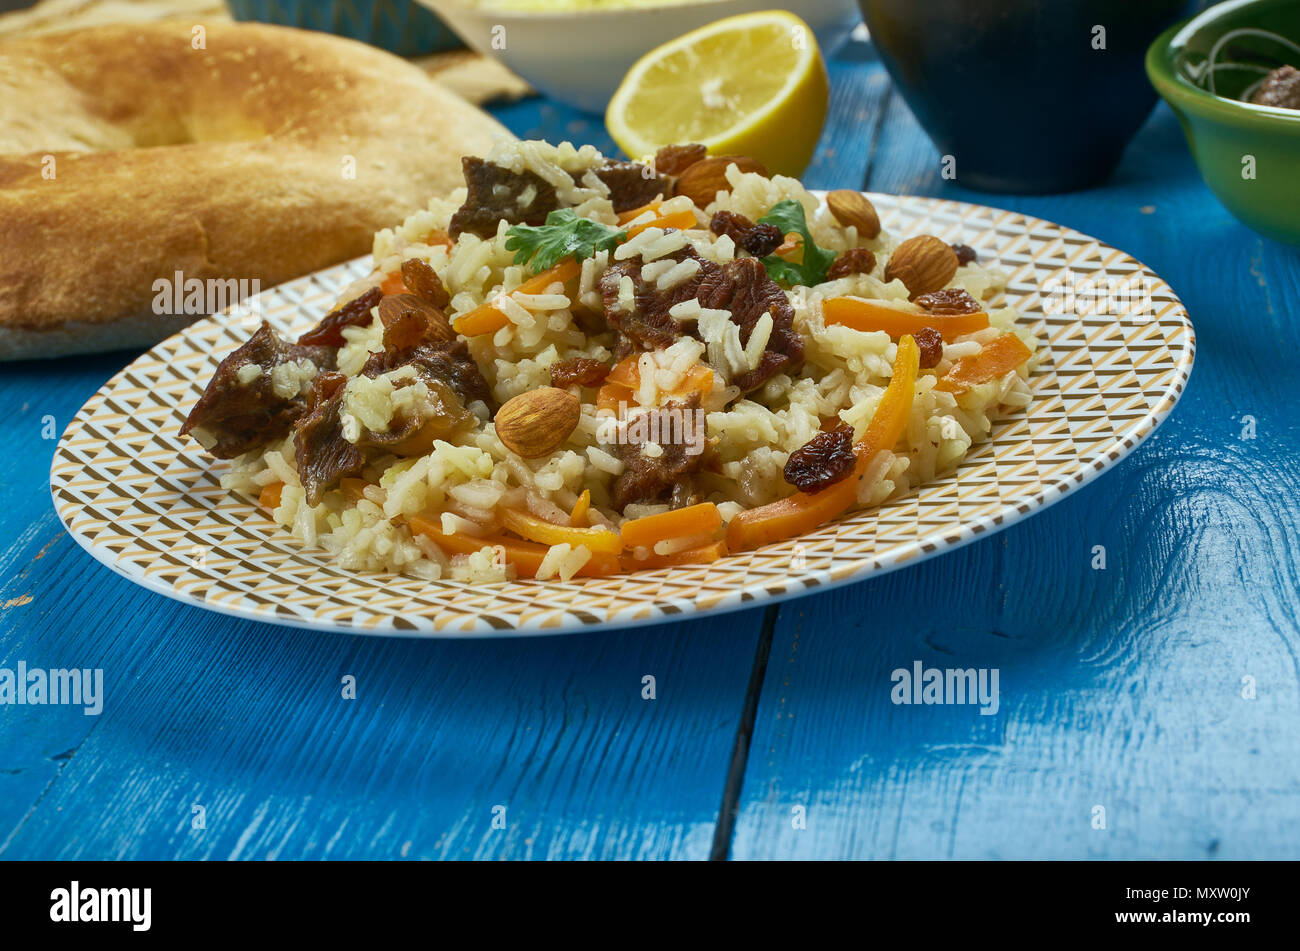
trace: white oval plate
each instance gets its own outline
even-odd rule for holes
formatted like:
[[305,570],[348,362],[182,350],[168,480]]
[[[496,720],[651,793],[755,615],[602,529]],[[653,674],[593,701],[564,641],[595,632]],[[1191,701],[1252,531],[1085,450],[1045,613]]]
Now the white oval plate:
[[[956,471],[876,509],[851,515],[800,538],[700,566],[671,568],[615,577],[483,585],[351,573],[331,564],[325,552],[304,548],[250,501],[220,489],[219,475],[226,467],[177,431],[222,358],[247,338],[254,322],[221,314],[192,325],[138,358],[85,403],[62,437],[51,465],[53,503],[70,534],[98,560],[138,584],[177,600],[231,615],[281,624],[364,633],[446,636],[555,633],[672,620],[703,612],[721,612],[809,593],[923,560],[1005,527],[1063,497],[1127,456],[1169,414],[1184,389],[1194,359],[1195,335],[1184,308],[1165,282],[1129,256],[1078,232],[1017,213],[951,201],[872,195],[886,225],[900,235],[927,233],[976,247],[982,263],[996,264],[1009,274],[1006,301],[1018,307],[1041,341],[1040,366],[1030,380],[1034,398],[1028,409],[995,423],[991,440],[974,448]],[[316,323],[345,285],[368,270],[369,260],[358,260],[277,287],[262,295],[262,314],[278,329],[293,337]],[[1070,281],[1139,281],[1148,291],[1149,311],[1135,316],[1044,313],[1043,298],[1069,276]]]

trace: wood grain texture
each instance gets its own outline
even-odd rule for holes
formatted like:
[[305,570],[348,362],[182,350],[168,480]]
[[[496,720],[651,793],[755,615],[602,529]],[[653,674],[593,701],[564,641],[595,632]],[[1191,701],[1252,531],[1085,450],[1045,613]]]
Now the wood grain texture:
[[[1300,384],[1293,353],[1300,294],[1300,255],[1254,235],[1231,219],[1202,186],[1173,116],[1161,106],[1132,145],[1114,179],[1101,188],[1069,195],[1026,198],[969,192],[941,176],[939,155],[895,96],[879,129],[866,188],[988,203],[1062,222],[1127,250],[1168,280],[1186,304],[1198,331],[1197,365],[1184,400],[1164,427],[1123,465],[1047,512],[942,559],[785,607],[775,632],[732,849],[735,858],[1294,858],[1300,854],[1300,567],[1300,427],[1289,407]],[[973,705],[894,705],[892,672],[918,661],[931,668],[998,668],[1001,703],[997,714],[983,717]],[[1106,548],[1106,570],[1091,567],[1096,545]],[[1256,418],[1256,438],[1241,439],[1246,415]],[[1092,828],[1096,806],[1105,807],[1106,828]],[[1254,678],[1255,699],[1243,697],[1243,677]]]
[[[704,858],[709,851],[754,646],[754,619],[742,613],[731,626],[704,621],[616,634],[483,642],[416,642],[334,636],[225,619],[187,606],[160,608],[154,596],[114,580],[117,611],[75,601],[55,578],[43,593],[59,605],[50,619],[59,631],[29,662],[69,658],[106,670],[106,709],[0,847],[3,857],[178,858]],[[657,699],[642,699],[642,677],[656,677]],[[355,677],[356,699],[342,697],[345,676]],[[203,807],[205,829],[191,828],[195,805]],[[492,827],[497,807],[504,807],[505,828]]]
[[[130,355],[0,369],[0,417],[10,438],[0,460],[0,665],[104,667],[107,699],[99,718],[61,707],[0,707],[0,858],[667,857],[1033,857],[1295,857],[1300,851],[1300,567],[1300,460],[1293,336],[1300,307],[1300,256],[1241,229],[1201,186],[1172,116],[1158,110],[1106,187],[1076,194],[1022,198],[971,193],[939,177],[939,157],[897,96],[868,46],[853,44],[831,63],[832,114],[808,184],[940,195],[1007,207],[1071,225],[1130,252],[1168,279],[1192,311],[1201,346],[1188,394],[1165,426],[1129,460],[1077,495],[1004,533],[931,562],[776,608],[770,653],[760,648],[764,609],[641,630],[516,641],[421,643],[325,635],[236,621],[157,598],[100,567],[60,530],[45,482],[54,441],[41,439],[41,417],[52,415],[58,428]],[[938,667],[998,667],[1001,704],[993,717],[966,706],[894,706],[889,672],[916,660]],[[517,134],[611,146],[599,120],[532,98],[492,110]],[[737,808],[734,830],[715,843],[721,804]],[[656,676],[658,700],[641,699],[641,677]],[[1256,417],[1256,439],[1240,440],[1243,415]],[[1093,545],[1106,546],[1107,569],[1091,569]],[[343,676],[357,677],[357,699],[341,698]],[[1095,805],[1106,807],[1107,830],[1090,828]],[[1242,699],[1242,676],[1256,679],[1256,700]],[[192,829],[194,804],[205,807],[206,829]],[[491,828],[496,805],[506,806],[506,828]],[[805,808],[805,829],[793,828],[793,806]]]

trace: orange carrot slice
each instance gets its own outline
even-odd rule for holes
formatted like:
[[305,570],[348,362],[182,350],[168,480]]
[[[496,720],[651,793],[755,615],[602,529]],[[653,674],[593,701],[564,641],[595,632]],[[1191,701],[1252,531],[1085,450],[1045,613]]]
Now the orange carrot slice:
[[[627,391],[625,402],[632,404],[639,403],[634,393],[640,386],[639,355],[634,354],[626,358],[615,366],[606,377],[606,385],[614,385]],[[686,395],[697,391],[705,395],[713,390],[714,378],[712,369],[702,364],[697,364],[686,373],[680,386],[668,395],[673,396]],[[624,395],[620,393],[611,392],[611,397]],[[617,409],[616,399],[612,407]],[[600,407],[598,391],[598,408]]]
[[855,297],[840,297],[825,300],[822,305],[824,321],[828,325],[843,325],[856,330],[869,332],[884,331],[892,337],[899,337],[905,334],[915,334],[925,327],[930,327],[940,332],[946,341],[989,327],[988,313],[953,315],[932,315],[907,312],[889,305]]
[[713,533],[722,526],[722,519],[716,505],[712,501],[627,521],[623,523],[620,529],[624,546],[630,548],[642,547],[651,548],[658,542],[673,539]]
[[284,484],[280,482],[273,482],[263,486],[258,497],[258,505],[266,509],[272,511],[280,505]]
[[622,385],[629,388],[636,388],[639,384],[639,354],[632,354],[614,366],[606,377],[606,382]]
[[[408,516],[408,523],[412,530],[426,536],[448,554],[472,554],[487,546],[500,551],[507,563],[514,565],[519,577],[534,578],[549,547],[500,535],[474,536],[463,534],[444,535],[439,520],[419,515]],[[577,574],[581,576],[601,576],[617,573],[622,569],[617,556],[602,552],[593,552],[591,557]]]
[[381,293],[385,296],[398,294],[409,293],[408,289],[404,283],[402,276],[400,273],[387,274],[380,286]]
[[620,553],[624,547],[618,533],[602,528],[581,528],[556,524],[537,517],[530,513],[503,507],[500,511],[501,522],[506,529],[519,535],[526,540],[549,546],[567,543],[575,547],[583,545],[593,552]]
[[648,212],[654,213],[657,218],[657,212],[663,202],[661,199],[658,198],[646,204],[626,211],[618,214],[617,218],[618,224],[625,224],[633,220]]
[[590,508],[591,493],[589,489],[584,489],[578,498],[570,514],[570,525],[574,527],[587,527],[588,515]]
[[626,386],[615,383],[606,383],[600,387],[597,393],[597,406],[598,410],[617,414],[621,404],[628,405],[635,405],[636,401],[632,390]]
[[622,560],[623,569],[630,571],[693,564],[712,563],[727,555],[728,549],[725,541],[719,540],[711,544],[681,551],[668,555],[650,555],[646,558],[638,560],[630,555],[625,555]]
[[[505,314],[490,300],[455,319],[453,326],[457,332],[466,336],[474,336],[497,332],[509,322]],[[574,258],[567,258],[557,265],[530,278],[507,294],[541,294],[554,282],[564,283],[578,276],[582,265]]]
[[853,472],[849,476],[826,488],[812,493],[798,492],[784,499],[737,514],[728,525],[727,538],[729,549],[735,551],[750,549],[804,534],[834,519],[852,506],[856,499],[859,482],[870,460],[877,452],[894,448],[902,434],[911,411],[919,362],[919,350],[911,335],[904,335],[899,342],[891,379],[864,433],[854,448],[857,459]]
[[447,232],[441,229],[432,229],[426,239],[425,243],[431,246],[436,245],[442,245],[450,249],[454,246],[454,242]]
[[1030,350],[1015,333],[1004,333],[984,346],[979,353],[958,359],[945,376],[936,383],[935,389],[956,394],[962,393],[974,386],[994,380],[1017,368],[1033,355]]
[[791,258],[802,246],[802,236],[796,232],[792,232],[785,235],[782,244],[773,251],[774,254],[783,258]]
[[690,209],[658,217],[647,222],[634,226],[628,230],[627,235],[629,240],[649,228],[661,228],[666,230],[670,228],[685,229],[696,227],[697,223],[694,211]]
[[343,492],[354,504],[364,498],[364,490],[369,484],[364,479],[348,477],[340,480],[340,488]]

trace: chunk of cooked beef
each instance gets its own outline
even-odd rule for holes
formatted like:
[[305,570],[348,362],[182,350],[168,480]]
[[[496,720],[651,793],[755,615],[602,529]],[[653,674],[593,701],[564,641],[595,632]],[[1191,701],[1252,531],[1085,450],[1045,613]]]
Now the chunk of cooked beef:
[[499,221],[504,220],[511,224],[541,225],[550,211],[557,210],[558,201],[554,187],[532,171],[515,172],[473,156],[464,156],[461,162],[467,189],[466,201],[452,216],[449,227],[450,237],[455,238],[466,231],[488,239],[496,234]]
[[[201,429],[200,441],[217,458],[231,458],[286,436],[295,420],[307,411],[307,398],[297,391],[287,396],[277,395],[273,385],[272,373],[277,366],[294,361],[309,360],[319,369],[333,369],[336,354],[331,348],[294,345],[282,338],[264,321],[258,331],[243,345],[223,360],[181,429],[182,436]],[[241,373],[254,366],[261,371],[248,382],[241,382]]]
[[[695,298],[701,282],[710,274],[719,270],[719,266],[703,258],[692,247],[688,246],[669,256],[679,262],[691,259],[699,261],[700,269],[690,278],[667,290],[659,290],[655,283],[643,280],[641,274],[644,264],[639,257],[616,263],[607,269],[598,282],[607,323],[616,329],[633,348],[641,350],[665,349],[687,332],[669,312],[674,305]],[[630,311],[623,308],[620,289],[624,276],[633,282],[633,303]]]
[[[499,221],[504,220],[511,224],[542,225],[550,212],[561,207],[554,186],[530,170],[516,172],[472,156],[462,157],[462,168],[467,188],[466,201],[451,217],[449,232],[454,239],[466,231],[488,239],[496,234]],[[667,196],[671,190],[669,182],[645,164],[610,160],[591,171],[608,187],[614,212],[622,212],[649,203],[660,195]],[[580,184],[586,173],[572,174],[575,184]]]
[[777,226],[769,224],[758,224],[743,215],[722,209],[714,214],[709,225],[711,231],[718,236],[727,235],[740,248],[755,257],[764,257],[773,253],[784,241],[784,236]]
[[342,478],[358,473],[364,465],[364,455],[358,447],[344,438],[341,419],[341,409],[347,378],[341,373],[327,372],[318,375],[313,384],[308,412],[294,424],[294,449],[297,471],[309,504],[318,505],[325,493],[336,486]]
[[418,376],[426,381],[442,381],[467,405],[479,399],[491,408],[493,404],[490,388],[463,340],[421,343],[408,350],[386,350],[372,353],[361,370],[362,375],[373,378],[407,365],[415,366]]
[[[598,281],[608,323],[617,331],[615,354],[620,359],[631,352],[664,349],[685,335],[697,336],[695,327],[685,327],[670,315],[671,307],[694,298],[705,308],[730,310],[731,320],[739,326],[742,345],[747,343],[756,323],[764,313],[770,313],[774,324],[765,350],[757,366],[729,381],[743,392],[753,391],[779,372],[794,372],[803,361],[803,342],[793,327],[794,312],[784,291],[770,278],[760,260],[751,257],[733,260],[721,266],[701,257],[690,245],[670,256],[674,261],[697,260],[701,267],[692,277],[664,291],[642,277],[643,262],[637,257],[611,266]],[[623,278],[632,280],[633,302],[630,310],[624,309],[620,291]]]
[[662,147],[657,151],[654,162],[655,168],[660,174],[675,176],[682,174],[687,168],[708,156],[707,147],[698,143],[670,145]]
[[383,296],[379,287],[372,287],[357,297],[343,304],[331,311],[312,329],[298,337],[298,344],[334,347],[340,347],[346,342],[341,330],[347,326],[368,326],[372,319],[371,310],[378,305]]
[[[366,429],[358,445],[377,448],[401,456],[422,456],[431,451],[436,440],[445,440],[472,427],[478,419],[465,408],[459,396],[442,380],[426,376],[420,378],[425,384],[429,394],[428,404],[421,413],[405,413],[391,419],[387,432],[377,433]],[[413,384],[414,380],[398,382],[397,388]]]
[[610,371],[610,367],[605,363],[595,359],[583,357],[575,357],[559,361],[551,367],[550,377],[552,386],[563,389],[576,385],[587,387],[599,386],[604,382]]
[[450,341],[455,339],[456,335],[442,311],[414,294],[397,294],[384,297],[379,304],[379,315],[384,327],[383,342],[386,350],[406,350],[425,342]]
[[773,326],[765,349],[756,367],[731,379],[730,383],[746,393],[761,386],[778,373],[795,371],[803,362],[803,341],[793,327],[794,311],[785,292],[769,278],[763,265],[757,258],[740,258],[704,273],[695,294],[703,307],[731,311],[731,320],[740,327],[739,337],[742,345],[747,344],[755,326],[765,312],[771,315]]
[[411,258],[403,261],[400,268],[404,284],[414,295],[441,311],[445,311],[449,306],[451,297],[438,275],[429,263],[419,258]]
[[[682,402],[668,402],[658,409],[649,411],[645,417],[658,416],[657,422],[646,421],[646,431],[659,433],[661,453],[655,457],[643,453],[643,443],[654,440],[635,438],[640,434],[636,427],[628,426],[628,439],[617,444],[616,452],[626,468],[615,480],[611,492],[613,506],[620,512],[629,504],[669,503],[675,508],[691,504],[696,500],[695,477],[704,465],[709,454],[698,419],[700,406],[699,394],[694,394],[689,400]],[[689,425],[692,438],[663,439],[664,432],[675,432],[685,437]],[[677,419],[687,422],[673,421],[673,413],[683,414]]]
[[671,190],[668,182],[648,166],[639,163],[610,161],[594,170],[596,175],[609,189],[611,203],[616,214],[646,205],[660,196],[668,197]]
[[1284,65],[1268,74],[1264,81],[1255,92],[1250,101],[1253,104],[1286,109],[1300,110],[1300,71],[1289,65]]
[[876,257],[871,250],[863,248],[852,248],[843,252],[836,258],[827,271],[827,280],[836,280],[856,273],[869,274],[873,271],[876,265]]

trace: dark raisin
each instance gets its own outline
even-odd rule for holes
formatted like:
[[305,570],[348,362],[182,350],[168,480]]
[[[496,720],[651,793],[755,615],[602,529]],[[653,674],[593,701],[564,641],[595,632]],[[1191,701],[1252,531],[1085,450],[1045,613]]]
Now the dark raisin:
[[977,313],[984,309],[965,289],[955,288],[948,288],[918,296],[914,301],[931,314],[947,316]]
[[852,248],[840,254],[828,269],[827,280],[836,280],[857,273],[868,274],[876,268],[876,259],[874,254],[871,250],[863,248]]
[[955,253],[959,262],[959,266],[969,264],[975,261],[977,257],[975,250],[965,244],[955,243],[950,246]]
[[[415,310],[404,310],[386,320],[383,335],[383,344],[386,350],[402,351],[416,346],[423,340],[427,326],[421,315]],[[383,306],[381,301],[381,316]]]
[[392,350],[403,350],[424,341],[449,341],[455,339],[455,334],[442,311],[413,294],[397,294],[384,297],[379,304],[379,316],[385,328],[383,340],[386,348]]
[[605,381],[610,369],[604,362],[590,358],[576,357],[560,361],[551,367],[551,385],[561,389],[576,385],[590,387],[599,386]]
[[401,262],[401,272],[404,284],[413,294],[440,310],[445,311],[450,302],[450,296],[434,269],[424,259],[412,258]]
[[943,355],[943,338],[939,331],[930,327],[924,327],[913,335],[920,352],[919,369],[931,369],[939,363]]
[[724,210],[715,213],[710,222],[710,230],[719,236],[728,235],[738,247],[755,257],[764,257],[773,253],[784,241],[784,236],[779,228],[770,224],[758,224],[743,215]]
[[853,448],[853,427],[841,426],[833,430],[819,433],[808,442],[790,455],[783,471],[785,480],[805,492],[816,492],[840,481],[851,473],[855,465],[856,458]]
[[380,301],[383,295],[379,287],[373,287],[358,297],[344,304],[327,314],[316,327],[300,336],[297,341],[299,345],[320,345],[334,347],[342,346],[345,342],[341,328],[348,326],[367,326],[371,320],[371,311]]
[[655,157],[655,169],[662,174],[677,176],[681,174],[684,170],[707,156],[707,149],[703,144],[691,143],[693,144],[671,145],[665,146],[659,149]]

